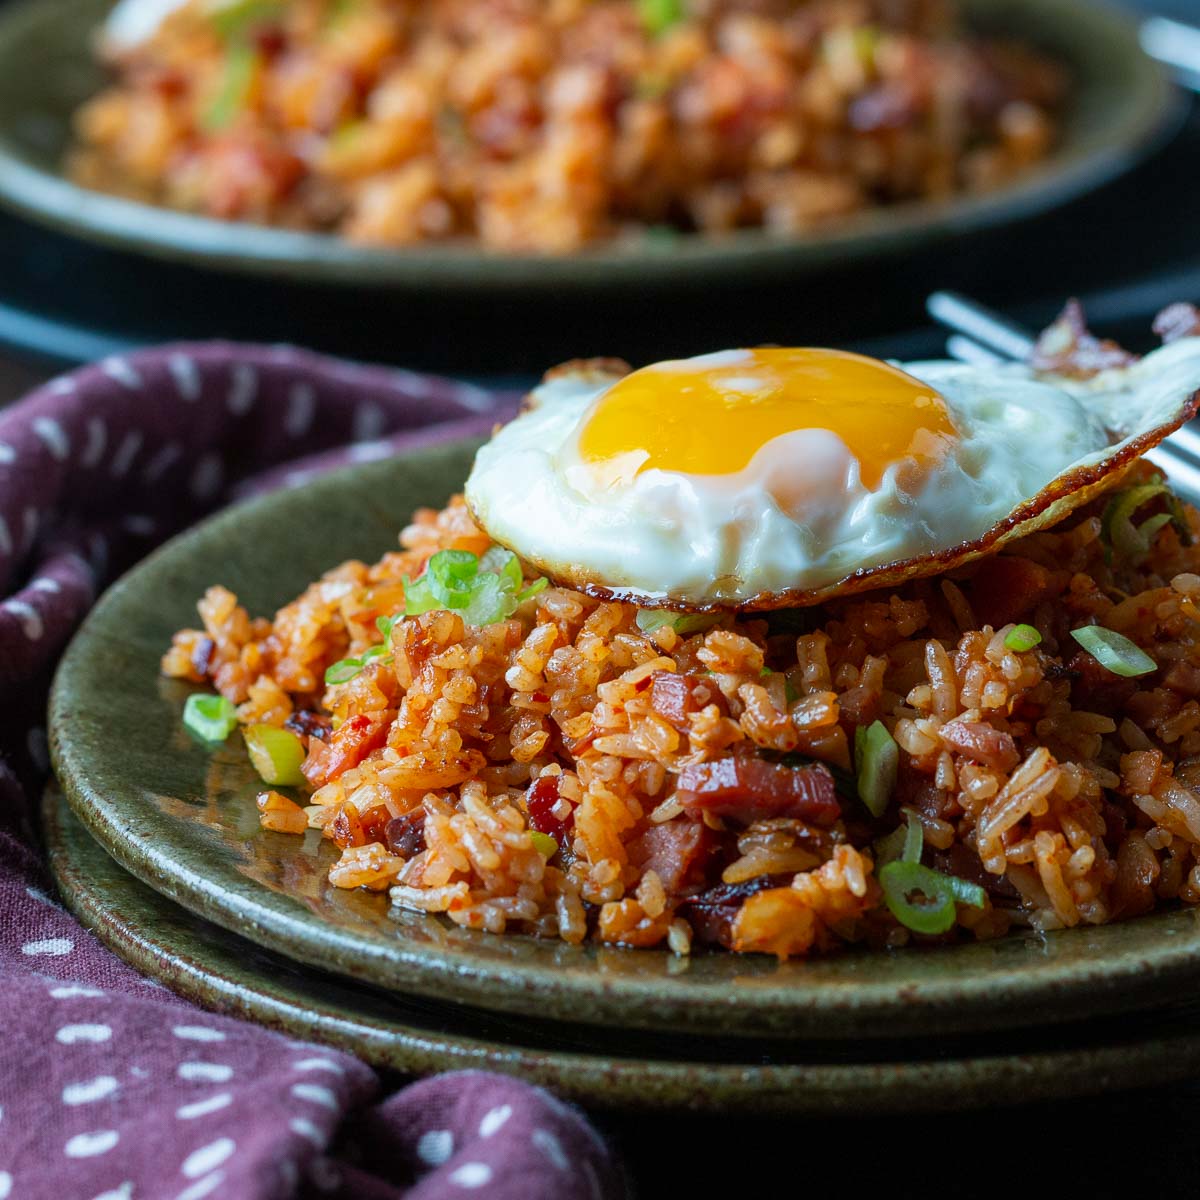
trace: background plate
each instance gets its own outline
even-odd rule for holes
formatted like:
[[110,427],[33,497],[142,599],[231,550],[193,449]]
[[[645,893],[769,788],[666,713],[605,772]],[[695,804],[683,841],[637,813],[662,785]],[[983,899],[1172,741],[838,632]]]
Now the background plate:
[[1071,1028],[974,1039],[932,1038],[918,1044],[861,1042],[838,1045],[679,1037],[548,1025],[375,991],[294,965],[184,911],[123,871],[88,834],[54,787],[47,791],[44,815],[52,872],[69,907],[104,943],[142,972],[205,1007],[346,1050],[378,1067],[419,1074],[458,1069],[493,1069],[541,1084],[593,1106],[734,1113],[767,1112],[823,1115],[969,1108],[1059,1099],[1105,1088],[1147,1085],[1191,1077],[1200,1067],[1200,1008],[1194,1005],[1145,1015],[1136,1022],[1107,1020]]
[[252,613],[270,613],[323,571],[348,556],[372,560],[391,547],[415,506],[443,503],[466,476],[475,444],[457,443],[343,471],[233,508],[166,544],[111,588],[94,608],[62,660],[50,702],[50,738],[55,770],[74,809],[110,853],[141,879],[203,917],[297,960],[398,991],[570,1021],[679,1031],[804,1038],[888,1037],[1033,1025],[1167,1002],[1189,992],[1200,975],[1200,910],[1178,910],[1106,927],[891,954],[852,954],[782,965],[764,957],[702,952],[685,961],[664,952],[585,946],[468,931],[419,914],[389,919],[385,896],[332,888],[325,875],[336,851],[311,830],[304,839],[261,832],[253,797],[258,785],[238,736],[214,754],[191,741],[179,721],[188,686],[158,677],[158,661],[175,628],[194,622],[194,602],[212,582],[233,588]]
[[961,0],[973,26],[1020,36],[1054,51],[1072,66],[1077,87],[1059,148],[1046,162],[1003,190],[981,196],[887,208],[805,237],[780,238],[751,230],[720,239],[688,234],[669,241],[635,238],[569,257],[488,254],[468,246],[395,250],[354,246],[334,237],[229,223],[163,210],[78,188],[58,174],[74,109],[101,86],[104,76],[91,58],[90,36],[109,6],[107,0],[23,0],[0,13],[0,198],[20,212],[80,237],[195,264],[312,282],[424,289],[538,289],[692,283],[787,277],[843,261],[918,250],[946,239],[1041,212],[1094,189],[1132,165],[1162,130],[1171,107],[1171,90],[1163,72],[1140,51],[1133,23],[1095,0]]

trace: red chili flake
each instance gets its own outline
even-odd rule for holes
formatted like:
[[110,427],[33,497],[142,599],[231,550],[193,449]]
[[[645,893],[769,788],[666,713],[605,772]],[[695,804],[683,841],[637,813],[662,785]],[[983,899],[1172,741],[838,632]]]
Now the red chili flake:
[[543,775],[531,785],[526,794],[526,803],[530,826],[537,831],[553,837],[560,846],[564,845],[574,825],[574,815],[573,811],[564,822],[551,813],[559,800],[559,775]]

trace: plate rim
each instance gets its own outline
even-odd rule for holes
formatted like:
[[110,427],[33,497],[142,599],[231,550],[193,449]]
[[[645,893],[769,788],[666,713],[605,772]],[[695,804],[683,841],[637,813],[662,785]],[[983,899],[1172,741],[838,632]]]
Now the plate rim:
[[[444,289],[517,288],[541,289],[615,287],[632,284],[661,286],[739,278],[749,269],[767,278],[827,267],[840,261],[892,257],[950,237],[1013,223],[1064,204],[1122,175],[1169,136],[1183,116],[1183,103],[1165,68],[1140,51],[1133,16],[1098,0],[1027,0],[1034,7],[1050,7],[1066,21],[1092,27],[1111,48],[1126,39],[1132,47],[1125,60],[1132,80],[1123,99],[1112,106],[1118,130],[1081,147],[1064,146],[1042,164],[995,192],[872,209],[845,224],[798,237],[777,238],[762,230],[744,230],[719,240],[702,234],[679,234],[661,249],[641,239],[565,256],[490,253],[471,246],[402,249],[352,246],[336,235],[290,231],[187,214],[83,188],[33,163],[0,130],[0,204],[31,220],[74,237],[168,261],[299,282],[399,289],[433,284]],[[7,38],[46,19],[46,13],[90,7],[97,0],[18,0],[0,14],[0,65]]]
[[[192,1002],[351,1053],[375,1067],[418,1074],[467,1069],[497,1070],[556,1090],[580,1102],[611,1108],[723,1113],[870,1114],[990,1107],[1023,1102],[1060,1100],[1117,1087],[1169,1083],[1192,1077],[1200,1063],[1200,1030],[1122,1040],[987,1054],[930,1052],[906,1061],[772,1062],[755,1055],[754,1043],[748,1041],[746,1062],[611,1057],[605,1053],[572,1052],[442,1030],[432,1031],[379,1017],[368,1017],[360,1030],[342,1003],[314,1012],[288,986],[244,963],[215,969],[210,959],[180,949],[169,928],[175,903],[139,883],[133,903],[160,919],[140,930],[128,910],[112,911],[113,876],[121,870],[75,816],[61,792],[51,783],[44,794],[42,811],[52,875],[69,910],[120,959]],[[223,958],[226,948],[217,942],[216,957]],[[237,944],[239,935],[217,931]]]
[[[1095,1014],[1143,1008],[1200,978],[1200,910],[1181,910],[1195,927],[1188,936],[1162,935],[1141,952],[1118,954],[1116,966],[1102,955],[1048,967],[1032,951],[1061,937],[1083,936],[1086,930],[1068,930],[1038,938],[1015,936],[992,943],[1023,943],[1032,953],[993,970],[933,985],[905,976],[864,983],[825,996],[788,984],[755,984],[752,998],[724,981],[633,979],[596,973],[576,981],[542,950],[550,965],[470,961],[410,943],[375,940],[309,915],[299,901],[255,883],[234,870],[223,885],[177,861],[170,845],[143,831],[123,800],[98,794],[70,734],[76,673],[85,665],[110,616],[141,583],[207,544],[245,530],[253,519],[276,522],[296,496],[318,506],[329,492],[358,481],[379,489],[415,458],[454,462],[470,454],[478,439],[452,441],[392,459],[341,468],[308,483],[302,491],[280,490],[236,504],[175,536],[114,583],[96,603],[62,657],[51,691],[48,726],[53,767],[75,812],[109,854],[140,880],[198,915],[295,960],[395,990],[470,1003],[482,1008],[579,1020],[579,1003],[588,1004],[587,1023],[721,1031],[750,1037],[767,1030],[784,1037],[874,1036],[1028,1026],[1032,1009],[1039,1024],[1076,1019],[1081,998]],[[891,959],[914,967],[924,955],[950,955],[969,946],[907,949]],[[626,954],[659,956],[666,971],[667,950],[624,950]],[[1169,911],[1138,919],[1146,924],[1178,915]],[[585,962],[595,946],[575,948]],[[190,824],[177,823],[184,844]],[[1110,925],[1089,930],[1102,937]]]

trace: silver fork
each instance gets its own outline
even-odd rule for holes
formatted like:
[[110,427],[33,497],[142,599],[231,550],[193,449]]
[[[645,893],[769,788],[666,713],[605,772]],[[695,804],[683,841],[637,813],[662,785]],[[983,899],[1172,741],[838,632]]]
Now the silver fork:
[[[1035,339],[1030,331],[1008,318],[957,292],[941,291],[929,295],[926,304],[927,312],[934,321],[951,332],[945,343],[948,356],[961,361],[986,365],[1025,360],[1033,349]],[[1200,497],[1200,433],[1192,422],[1179,429],[1144,456],[1194,496]]]

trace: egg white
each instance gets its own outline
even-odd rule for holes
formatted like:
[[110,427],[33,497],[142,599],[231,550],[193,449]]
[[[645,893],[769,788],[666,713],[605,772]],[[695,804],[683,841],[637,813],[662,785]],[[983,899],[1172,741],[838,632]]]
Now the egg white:
[[[941,392],[960,438],[942,459],[914,473],[911,460],[889,466],[876,490],[863,486],[858,461],[837,434],[820,428],[795,431],[766,442],[743,470],[719,476],[647,468],[629,483],[612,483],[579,457],[578,432],[592,404],[615,381],[582,374],[561,374],[532,392],[528,409],[480,450],[465,489],[469,505],[490,535],[560,582],[597,589],[647,605],[770,607],[783,595],[807,603],[893,564],[912,564],[911,575],[945,568],[947,555],[972,546],[1007,524],[1006,537],[1035,514],[1061,513],[1072,497],[1060,494],[1083,468],[1118,469],[1147,434],[1156,440],[1180,423],[1200,385],[1200,337],[1162,347],[1136,363],[1084,382],[1040,375],[1024,365],[985,367],[945,361],[900,365]],[[728,363],[728,350],[711,361]]]

